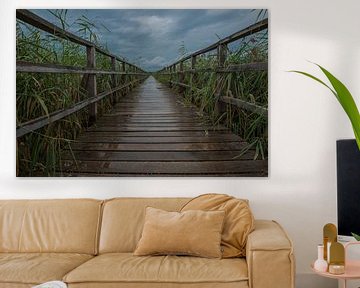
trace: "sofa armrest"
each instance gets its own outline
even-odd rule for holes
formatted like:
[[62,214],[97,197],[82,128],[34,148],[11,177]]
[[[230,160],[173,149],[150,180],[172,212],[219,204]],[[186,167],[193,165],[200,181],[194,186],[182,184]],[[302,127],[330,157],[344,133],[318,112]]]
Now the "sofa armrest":
[[246,258],[248,266],[249,280],[249,284],[250,288],[266,288],[270,287],[283,288],[295,288],[294,277],[295,262],[293,252],[293,246],[291,241],[282,227],[277,222],[268,220],[255,220],[255,229],[248,237],[246,251]]

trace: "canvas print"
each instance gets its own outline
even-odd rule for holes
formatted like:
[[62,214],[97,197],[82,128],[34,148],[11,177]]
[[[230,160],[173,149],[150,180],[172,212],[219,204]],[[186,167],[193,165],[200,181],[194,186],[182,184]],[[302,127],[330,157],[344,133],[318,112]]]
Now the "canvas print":
[[43,9],[30,10],[20,9],[16,11],[16,176],[23,177],[91,177],[179,176],[268,177],[268,13],[266,9],[197,10],[131,9],[110,10],[78,9],[47,10]]

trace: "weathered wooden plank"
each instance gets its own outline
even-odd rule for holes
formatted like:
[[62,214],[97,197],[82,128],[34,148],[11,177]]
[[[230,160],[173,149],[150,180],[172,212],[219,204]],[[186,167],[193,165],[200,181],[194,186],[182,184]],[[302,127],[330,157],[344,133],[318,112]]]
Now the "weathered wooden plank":
[[57,26],[51,23],[26,9],[16,9],[16,18],[37,28],[41,30],[61,38],[83,46],[90,47],[95,47],[96,51],[104,55],[111,57],[116,57],[117,60],[132,66],[136,66],[130,63],[129,63],[121,57],[112,54],[100,47],[91,42],[80,37]]
[[127,98],[123,98],[117,103],[128,104],[163,104],[163,100],[160,100],[158,97],[155,101],[155,97],[154,99],[146,100],[145,101],[143,97],[141,100],[140,96],[138,99],[134,94],[133,97],[131,99]]
[[25,22],[37,28],[56,36],[70,41],[74,43],[79,44],[85,46],[93,46],[95,45],[91,42],[86,40],[74,34],[64,30],[57,26],[49,22],[33,13],[28,10],[22,9],[17,9],[16,12],[16,18]]
[[120,173],[132,174],[136,173],[149,175],[150,174],[181,174],[185,175],[190,174],[225,173],[242,173],[261,172],[266,173],[267,167],[266,161],[260,160],[253,161],[253,160],[216,161],[188,162],[145,162],[119,161],[115,162],[107,161],[77,161],[76,165],[74,161],[68,160],[63,160],[63,169],[68,171],[93,173],[97,173],[101,174],[106,173]]
[[48,73],[71,74],[101,74],[110,75],[114,74],[119,75],[147,75],[147,73],[124,72],[98,69],[85,67],[71,66],[58,64],[44,63],[35,63],[24,61],[16,61],[16,72],[40,73]]
[[182,113],[175,111],[164,112],[152,111],[151,112],[147,111],[143,112],[139,111],[120,111],[116,110],[115,113],[110,114],[113,115],[127,115],[132,116],[130,115],[140,116],[138,115],[145,116],[153,115],[162,116],[180,116],[185,115],[190,116],[195,114],[191,113]]
[[221,143],[228,142],[243,141],[239,136],[232,134],[226,134],[219,136],[190,136],[168,137],[148,137],[114,136],[110,136],[106,137],[102,135],[100,136],[88,135],[84,134],[85,135],[79,137],[75,142],[88,143]]
[[184,123],[147,123],[117,122],[119,123],[115,122],[108,121],[104,122],[100,121],[95,125],[97,126],[112,127],[117,127],[126,129],[139,128],[144,128],[145,131],[148,128],[169,128],[167,129],[176,128],[183,128],[187,129],[189,127],[201,127],[201,128],[205,125],[201,123],[182,122]]
[[254,157],[254,151],[250,151],[243,153],[239,150],[233,150],[231,151],[193,151],[189,152],[185,151],[178,151],[172,152],[167,151],[163,152],[155,151],[93,151],[64,151],[62,154],[61,159],[65,160],[102,161],[121,161],[154,162],[162,162],[185,161],[189,162],[204,161],[217,161],[240,160],[252,160]]
[[137,125],[139,126],[143,125],[147,126],[152,125],[157,126],[157,124],[163,125],[166,124],[179,124],[180,126],[183,124],[187,124],[187,125],[191,124],[204,125],[208,125],[211,123],[208,121],[201,121],[198,119],[185,118],[183,119],[163,119],[165,120],[157,119],[146,119],[142,120],[127,118],[113,118],[109,119],[102,119],[97,121],[97,126],[101,125],[100,124],[105,126],[109,124],[112,126],[111,124],[116,123],[116,127],[122,123],[123,124]]
[[207,121],[202,119],[186,117],[182,118],[165,118],[161,119],[161,118],[152,119],[148,117],[144,118],[138,118],[126,117],[126,115],[125,114],[123,118],[118,116],[110,118],[103,118],[97,123],[104,123],[104,124],[112,122],[120,122],[137,124],[137,123],[141,124],[142,123],[197,123],[195,122],[207,123]]
[[168,132],[177,131],[181,131],[185,132],[190,131],[202,131],[205,133],[208,131],[217,131],[222,130],[227,131],[227,129],[225,128],[218,128],[210,126],[198,127],[127,127],[105,126],[100,126],[98,127],[91,127],[87,130],[90,131],[104,131],[113,132],[111,131],[117,132],[115,131],[122,132],[137,132],[144,131],[161,132],[165,132],[170,131]]
[[268,117],[268,109],[264,107],[251,103],[238,99],[230,97],[225,96],[221,96],[219,100],[225,103],[233,105],[238,107],[252,112],[257,114],[261,115],[266,118]]
[[[227,55],[227,45],[225,44],[219,44],[217,48],[217,67],[220,69],[224,68],[225,63]],[[220,73],[216,73],[216,81],[215,96],[218,100],[218,98],[222,93],[223,88],[222,81],[223,81],[222,77]],[[222,102],[218,101],[216,101],[214,109],[218,116],[222,115],[225,111],[225,106]]]
[[205,119],[207,119],[196,115],[177,116],[167,115],[158,115],[160,116],[154,115],[121,115],[105,114],[107,115],[103,115],[101,119],[106,121],[107,120],[120,120],[118,121],[130,120],[142,122],[143,121],[150,121],[154,122],[161,121],[201,121]]
[[[94,74],[89,74],[88,77],[86,85],[87,95],[88,93],[88,98],[92,98],[96,97],[97,93],[97,88],[96,75]],[[96,65],[95,48],[92,46],[88,47],[87,48],[87,67],[92,68],[96,68]],[[95,122],[97,117],[97,102],[92,102],[94,103],[89,104],[89,123],[91,124]]]
[[[235,72],[256,71],[267,71],[268,69],[268,63],[266,62],[258,62],[254,63],[232,64],[224,68],[201,68],[193,69],[195,68],[184,70],[184,73],[191,73],[192,75],[198,73],[226,73]],[[159,74],[165,75],[169,75],[172,73],[166,72],[159,72]]]
[[71,146],[72,150],[95,151],[213,151],[217,151],[240,150],[246,148],[248,144],[244,142],[237,142],[215,143],[158,143],[149,143],[145,144],[141,143],[80,143],[74,142]]
[[175,106],[184,107],[181,103],[177,102],[167,102],[165,103],[161,101],[153,102],[148,102],[148,103],[140,101],[136,102],[128,102],[120,101],[117,106],[118,107],[137,107],[135,106],[144,107],[171,107],[171,108]]
[[134,174],[124,173],[119,174],[111,173],[104,173],[102,174],[81,172],[81,173],[75,172],[77,173],[65,172],[57,172],[54,177],[100,177],[98,176],[105,177],[130,177],[134,178],[139,177],[141,178],[146,177],[185,177],[183,176],[190,177],[240,177],[245,178],[264,177],[268,176],[267,171],[266,173],[262,172],[237,173],[224,173],[218,172],[220,173],[195,174],[197,173],[189,174],[167,174],[163,173],[153,174],[145,174],[138,173]]
[[[178,105],[168,105],[177,101],[173,95],[159,91],[157,98],[159,103],[141,103],[150,88],[155,89],[153,80],[148,80],[145,85],[133,91],[128,98],[138,96],[138,102],[119,106],[113,109],[110,115],[100,118],[95,126],[91,127],[78,138],[71,146],[71,150],[64,151],[62,155],[63,162],[61,175],[72,176],[216,176],[267,176],[267,161],[258,162],[253,160],[255,153],[254,149],[243,153],[248,145],[240,137],[233,134],[224,126],[213,127],[196,115],[196,110]],[[75,165],[74,156],[78,165]],[[254,163],[252,167],[249,163]]]
[[218,45],[221,44],[228,44],[255,33],[259,32],[268,28],[268,19],[264,19],[254,24],[249,26],[244,29],[234,33],[226,37],[221,39],[217,42],[213,44],[201,49],[194,52],[167,66],[168,67],[175,65],[181,62],[181,61],[185,61],[189,59],[193,56],[197,56],[211,51],[217,49]]
[[[111,57],[111,68],[114,73],[111,76],[111,84],[112,88],[116,88],[118,86],[117,84],[117,80],[115,72],[116,72],[116,59],[115,57]],[[114,92],[111,97],[111,104],[114,105],[117,101],[117,92]]]
[[173,84],[171,85],[176,85],[182,87],[190,89],[197,89],[199,88],[191,87],[193,86],[187,84],[174,81],[169,81],[169,83]]
[[252,71],[267,71],[268,69],[268,63],[266,62],[259,62],[255,63],[250,63],[236,64],[232,64],[228,66],[225,68],[220,68],[216,69],[216,72],[221,73],[237,72]]
[[43,116],[26,122],[19,125],[16,130],[16,137],[20,137],[25,135],[31,132],[39,129],[51,123],[55,122],[68,116],[86,107],[92,103],[99,101],[114,91],[123,89],[141,80],[142,79],[138,79],[132,82],[122,85],[115,89],[101,93],[94,97],[81,101],[66,109],[62,109],[51,113],[47,116]]
[[211,130],[207,131],[159,131],[161,132],[153,131],[132,131],[128,132],[118,131],[106,132],[93,130],[95,131],[86,131],[83,135],[89,135],[89,137],[146,137],[181,137],[185,136],[192,137],[196,137],[201,136],[199,137],[210,136],[216,136],[221,137],[228,134],[233,135],[227,130],[220,130],[215,132]]
[[116,111],[126,111],[130,110],[137,111],[147,111],[152,112],[161,110],[162,111],[174,112],[174,108],[178,108],[177,111],[178,113],[185,112],[185,113],[191,111],[191,109],[187,109],[181,105],[175,103],[171,105],[146,105],[142,104],[136,105],[117,105],[116,107]]

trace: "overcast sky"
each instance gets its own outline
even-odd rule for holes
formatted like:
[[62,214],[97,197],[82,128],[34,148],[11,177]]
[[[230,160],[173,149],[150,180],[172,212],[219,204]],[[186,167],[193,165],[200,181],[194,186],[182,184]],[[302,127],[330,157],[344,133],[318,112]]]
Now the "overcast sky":
[[[151,10],[147,9],[141,10],[82,10],[72,9],[68,11],[67,20],[70,24],[83,15],[84,15],[99,26],[98,32],[101,37],[101,43],[106,44],[109,50],[114,54],[119,55],[149,71],[157,70],[179,58],[179,49],[183,44],[188,52],[194,51],[207,46],[218,40],[218,37],[222,38],[255,23],[258,14],[258,10],[253,11],[244,9],[236,10]],[[56,25],[60,25],[60,23],[48,10],[31,10],[35,13],[45,18]],[[104,25],[107,29],[101,26]]]

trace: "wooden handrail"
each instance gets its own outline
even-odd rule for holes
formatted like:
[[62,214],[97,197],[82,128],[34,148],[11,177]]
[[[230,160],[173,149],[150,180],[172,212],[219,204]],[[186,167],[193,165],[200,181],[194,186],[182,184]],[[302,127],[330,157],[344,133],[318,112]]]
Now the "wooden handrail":
[[51,123],[55,122],[76,112],[86,107],[91,104],[95,103],[107,96],[115,92],[123,89],[131,85],[133,85],[137,82],[142,80],[145,78],[140,78],[133,81],[123,85],[121,85],[111,90],[100,93],[93,97],[81,101],[66,109],[62,109],[51,113],[47,116],[42,116],[38,118],[28,121],[19,125],[16,130],[16,137],[20,137],[25,135],[31,132],[39,129]]
[[[251,103],[237,98],[225,96],[220,96],[219,99],[221,102],[235,106],[239,108],[241,108],[259,115],[261,115],[266,118],[268,118],[268,109],[265,107],[254,104],[256,103]],[[170,81],[171,84],[174,85],[188,89],[194,90],[196,91],[200,90],[199,88],[183,83],[174,81]]]
[[135,67],[140,68],[133,64],[128,62],[122,58],[118,56],[112,54],[102,48],[87,40],[80,37],[57,26],[51,23],[32,12],[28,10],[24,9],[16,9],[16,18],[26,23],[43,31],[63,39],[68,40],[74,43],[84,46],[88,47],[92,46],[95,47],[96,51],[106,56],[115,57],[119,62],[123,62],[131,66]]
[[211,51],[216,49],[220,45],[226,45],[230,43],[255,33],[259,32],[268,28],[268,20],[267,18],[254,24],[240,31],[234,33],[226,37],[221,39],[215,43],[209,46],[196,51],[165,67],[164,69],[180,63],[189,59]]
[[264,107],[239,99],[231,97],[223,96],[222,96],[218,99],[221,101],[225,103],[230,104],[235,106],[252,112],[256,114],[261,115],[266,118],[268,118],[268,109]]
[[[217,73],[216,82],[216,87],[215,95],[219,101],[216,108],[218,111],[223,109],[219,103],[221,102],[238,107],[262,116],[266,118],[268,117],[268,112],[267,108],[236,98],[224,96],[221,96],[220,74],[227,73],[250,71],[266,71],[268,68],[268,62],[260,62],[236,64],[232,64],[225,67],[225,63],[227,55],[227,45],[230,43],[268,28],[268,18],[258,22],[228,36],[207,47],[194,52],[165,67],[156,73],[163,75],[170,75],[169,84],[181,87],[180,94],[184,88],[193,91],[199,90],[198,88],[193,86],[193,78],[195,73],[204,72]],[[196,69],[195,66],[197,56],[216,49],[217,53],[213,56],[217,56],[217,67]],[[183,66],[184,61],[188,60],[191,59],[191,69],[184,70]],[[190,73],[190,85],[183,82],[185,73]],[[173,75],[178,75],[178,81],[173,81]],[[180,64],[180,70],[176,71],[176,65]]]
[[[101,100],[106,96],[111,95],[111,102],[114,103],[116,92],[132,85],[139,81],[143,80],[149,74],[137,66],[128,62],[122,58],[112,54],[91,42],[61,28],[51,23],[37,15],[27,10],[20,9],[16,11],[16,18],[41,30],[61,38],[86,47],[87,59],[87,63],[86,67],[67,66],[66,65],[47,63],[35,63],[24,61],[17,61],[16,66],[16,71],[23,73],[65,73],[84,74],[86,81],[86,87],[88,98],[84,100],[74,104],[70,107],[66,109],[62,109],[26,122],[18,125],[16,131],[16,136],[20,137],[66,117],[88,106],[89,106],[89,121],[92,122],[96,120],[97,110],[97,102]],[[111,75],[112,88],[108,91],[97,93],[96,82],[96,74],[105,75]],[[111,58],[111,70],[96,69],[95,56],[95,51]],[[115,75],[129,75],[141,77],[130,82],[117,86]],[[120,62],[122,71],[116,71],[116,61]],[[127,64],[132,71],[125,71]]]
[[89,68],[85,67],[71,66],[57,64],[53,64],[35,63],[24,61],[16,61],[16,72],[40,73],[56,73],[91,74],[99,74],[122,75],[147,75],[147,73],[131,72],[127,72],[112,70],[105,70]]
[[268,63],[266,62],[258,62],[254,63],[249,63],[230,65],[228,67],[224,68],[219,68],[217,67],[211,68],[189,69],[181,71],[167,72],[162,72],[158,74],[166,75],[184,73],[194,73],[205,72],[228,73],[233,72],[254,71],[260,71],[267,70],[268,68]]

